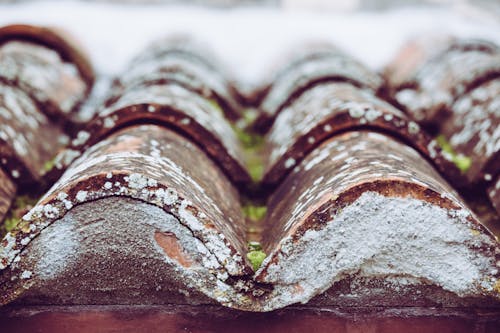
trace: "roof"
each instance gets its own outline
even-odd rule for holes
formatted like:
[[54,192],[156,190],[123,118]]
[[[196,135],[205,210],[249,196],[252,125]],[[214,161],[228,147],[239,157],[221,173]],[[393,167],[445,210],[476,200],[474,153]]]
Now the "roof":
[[[2,28],[5,43],[0,48],[0,66],[14,62],[13,73],[1,73],[5,124],[27,137],[24,155],[16,143],[19,137],[12,136],[0,141],[4,199],[14,201],[16,186],[20,194],[37,187],[45,192],[37,203],[2,240],[0,253],[1,304],[214,304],[254,312],[275,310],[298,303],[344,306],[498,307],[500,298],[500,249],[498,240],[498,191],[495,191],[499,176],[498,48],[481,41],[452,41],[435,53],[415,62],[412,71],[393,70],[404,63],[398,56],[383,78],[335,47],[311,44],[305,52],[292,53],[262,90],[261,105],[240,106],[241,97],[216,60],[185,38],[164,39],[148,47],[130,63],[130,70],[117,77],[91,121],[83,122],[80,114],[93,82],[86,80],[78,60],[85,57],[78,52],[74,59],[63,53],[71,42],[61,38],[49,45],[34,39],[20,40],[17,28],[31,34],[35,27]],[[451,97],[450,104],[429,97],[437,91],[426,87],[437,86]],[[429,102],[423,119],[412,109],[422,98]],[[411,75],[391,81],[391,73],[411,73]],[[18,108],[31,117],[12,117]],[[414,99],[400,98],[402,93],[424,96]],[[463,194],[476,193],[480,200],[468,200]],[[471,69],[464,78],[461,61]],[[465,87],[457,90],[456,81]]]

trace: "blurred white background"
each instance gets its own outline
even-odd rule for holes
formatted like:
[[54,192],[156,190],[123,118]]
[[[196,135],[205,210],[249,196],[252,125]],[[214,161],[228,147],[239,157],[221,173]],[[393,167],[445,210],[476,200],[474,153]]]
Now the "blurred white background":
[[178,32],[191,34],[209,44],[229,70],[238,78],[249,84],[256,83],[268,70],[269,66],[276,64],[287,47],[303,40],[327,40],[333,42],[377,70],[387,63],[404,41],[413,36],[424,33],[448,33],[460,36],[485,38],[500,43],[500,5],[499,1],[431,0],[339,0],[335,1],[319,0],[242,0],[203,0],[181,1],[166,0],[56,1],[10,1],[0,0],[0,24],[19,23],[33,23],[63,27],[77,37],[87,50],[98,71],[105,75],[113,75],[125,69],[126,62],[152,39]]

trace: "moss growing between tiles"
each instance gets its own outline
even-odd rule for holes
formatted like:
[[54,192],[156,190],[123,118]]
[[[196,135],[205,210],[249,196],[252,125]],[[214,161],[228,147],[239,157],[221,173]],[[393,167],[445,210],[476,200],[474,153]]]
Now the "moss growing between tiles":
[[254,183],[257,183],[262,179],[264,171],[264,167],[261,160],[258,156],[249,156],[247,155],[246,165],[249,173]]
[[254,222],[257,222],[262,220],[265,216],[267,212],[267,207],[265,206],[259,206],[255,205],[248,203],[250,204],[247,204],[242,207],[243,211],[244,217],[249,219]]
[[262,250],[262,247],[260,243],[255,241],[252,241],[247,244],[248,250],[247,257],[251,264],[254,271],[258,270],[262,264],[263,260],[267,257],[266,253]]
[[264,146],[264,136],[248,131],[249,126],[256,118],[257,114],[254,109],[248,109],[243,112],[243,116],[237,123],[231,123],[231,126],[243,149],[246,167],[254,183],[258,183],[262,179],[264,168],[262,154]]
[[237,125],[232,124],[233,131],[234,131],[243,148],[245,159],[246,166],[249,173],[253,181],[256,183],[260,181],[263,175],[264,167],[263,162],[262,153],[264,146],[264,137],[261,135],[246,131],[245,129],[248,124],[246,123]]
[[470,169],[472,162],[470,158],[466,156],[460,154],[456,156],[455,156],[453,160],[453,161],[458,168],[464,173],[468,171]]
[[26,195],[21,195],[16,198],[10,209],[8,214],[5,219],[0,226],[0,239],[8,232],[15,228],[21,219],[30,209],[34,207],[39,198],[34,198],[30,196]]
[[[263,136],[247,130],[251,124],[256,119],[258,114],[255,109],[247,109],[243,111],[242,116],[237,122],[229,122],[242,148],[246,168],[254,183],[247,188],[251,192],[259,187],[259,183],[263,176],[264,171],[263,154],[265,141]],[[247,257],[251,263],[254,271],[258,269],[266,256],[257,240],[261,239],[262,228],[259,223],[264,219],[268,208],[264,205],[258,204],[253,200],[248,197],[242,199],[242,211],[247,223],[247,236],[250,241]],[[217,110],[224,117],[223,110],[219,103],[213,99],[208,100],[213,108]]]
[[[261,250],[252,250],[247,253],[247,257],[250,262],[252,265],[253,270],[256,271],[259,269],[267,255],[266,254],[266,253]],[[254,243],[256,242],[251,242]]]
[[462,154],[456,153],[454,149],[443,135],[439,135],[436,139],[437,142],[443,151],[451,156],[452,161],[462,173],[466,173],[470,168],[472,164],[472,159]]
[[44,173],[48,173],[49,172],[54,168],[57,155],[55,157],[50,160],[45,162],[44,165],[43,170],[44,168]]
[[264,142],[264,137],[261,135],[245,131],[245,130],[236,125],[232,125],[233,129],[236,134],[237,137],[242,144],[245,149],[254,149],[252,150],[258,149],[262,147]]
[[225,117],[225,114],[222,108],[218,102],[214,99],[207,99],[209,103],[221,116]]
[[[243,117],[238,121],[236,123],[230,122],[229,123],[242,146],[244,154],[246,167],[253,181],[257,184],[261,179],[263,174],[264,168],[262,156],[262,151],[264,144],[264,136],[250,132],[245,129],[256,119],[257,115],[256,111],[253,109],[248,109],[243,112]],[[225,114],[220,104],[214,99],[208,99],[209,104],[222,116],[225,118]]]

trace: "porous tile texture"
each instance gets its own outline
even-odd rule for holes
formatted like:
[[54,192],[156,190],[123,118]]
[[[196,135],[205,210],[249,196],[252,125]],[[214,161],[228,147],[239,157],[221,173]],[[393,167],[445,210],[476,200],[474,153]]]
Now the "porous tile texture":
[[[0,65],[7,69],[0,78],[0,218],[7,214],[16,192],[27,193],[32,185],[45,193],[0,243],[0,304],[7,306],[181,305],[223,307],[256,312],[270,311],[301,303],[313,308],[414,308],[500,309],[500,246],[498,242],[499,172],[500,117],[498,48],[490,43],[442,37],[434,48],[420,40],[406,47],[381,77],[333,45],[312,43],[292,50],[256,91],[249,95],[236,91],[231,76],[205,46],[181,36],[158,40],[132,60],[127,71],[115,77],[106,96],[98,103],[90,94],[93,78],[81,52],[51,29],[44,40],[41,27],[12,26],[0,29]],[[469,205],[474,192],[480,205]],[[250,112],[239,104],[255,104]],[[98,106],[87,115],[88,105]]]

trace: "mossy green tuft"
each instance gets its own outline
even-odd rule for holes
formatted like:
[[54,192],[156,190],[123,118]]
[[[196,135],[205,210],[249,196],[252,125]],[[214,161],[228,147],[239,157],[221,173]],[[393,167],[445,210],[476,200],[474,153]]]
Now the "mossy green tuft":
[[463,172],[467,172],[470,168],[472,164],[472,160],[469,157],[459,154],[453,160],[456,166]]
[[466,173],[470,168],[472,164],[471,158],[462,154],[458,154],[444,136],[442,134],[435,138],[438,144],[444,152],[450,155],[452,161],[462,173]]
[[250,204],[246,204],[248,205],[243,206],[243,213],[245,217],[251,220],[256,222],[262,220],[265,216],[267,212],[267,207],[265,206],[258,206]]
[[247,253],[247,257],[250,262],[252,265],[253,270],[256,271],[259,269],[267,255],[266,254],[266,253],[261,250],[254,250]]
[[8,232],[14,229],[18,224],[22,216],[30,209],[35,205],[38,199],[27,195],[21,195],[16,198],[11,207],[8,214],[4,220],[0,225],[0,239]]

